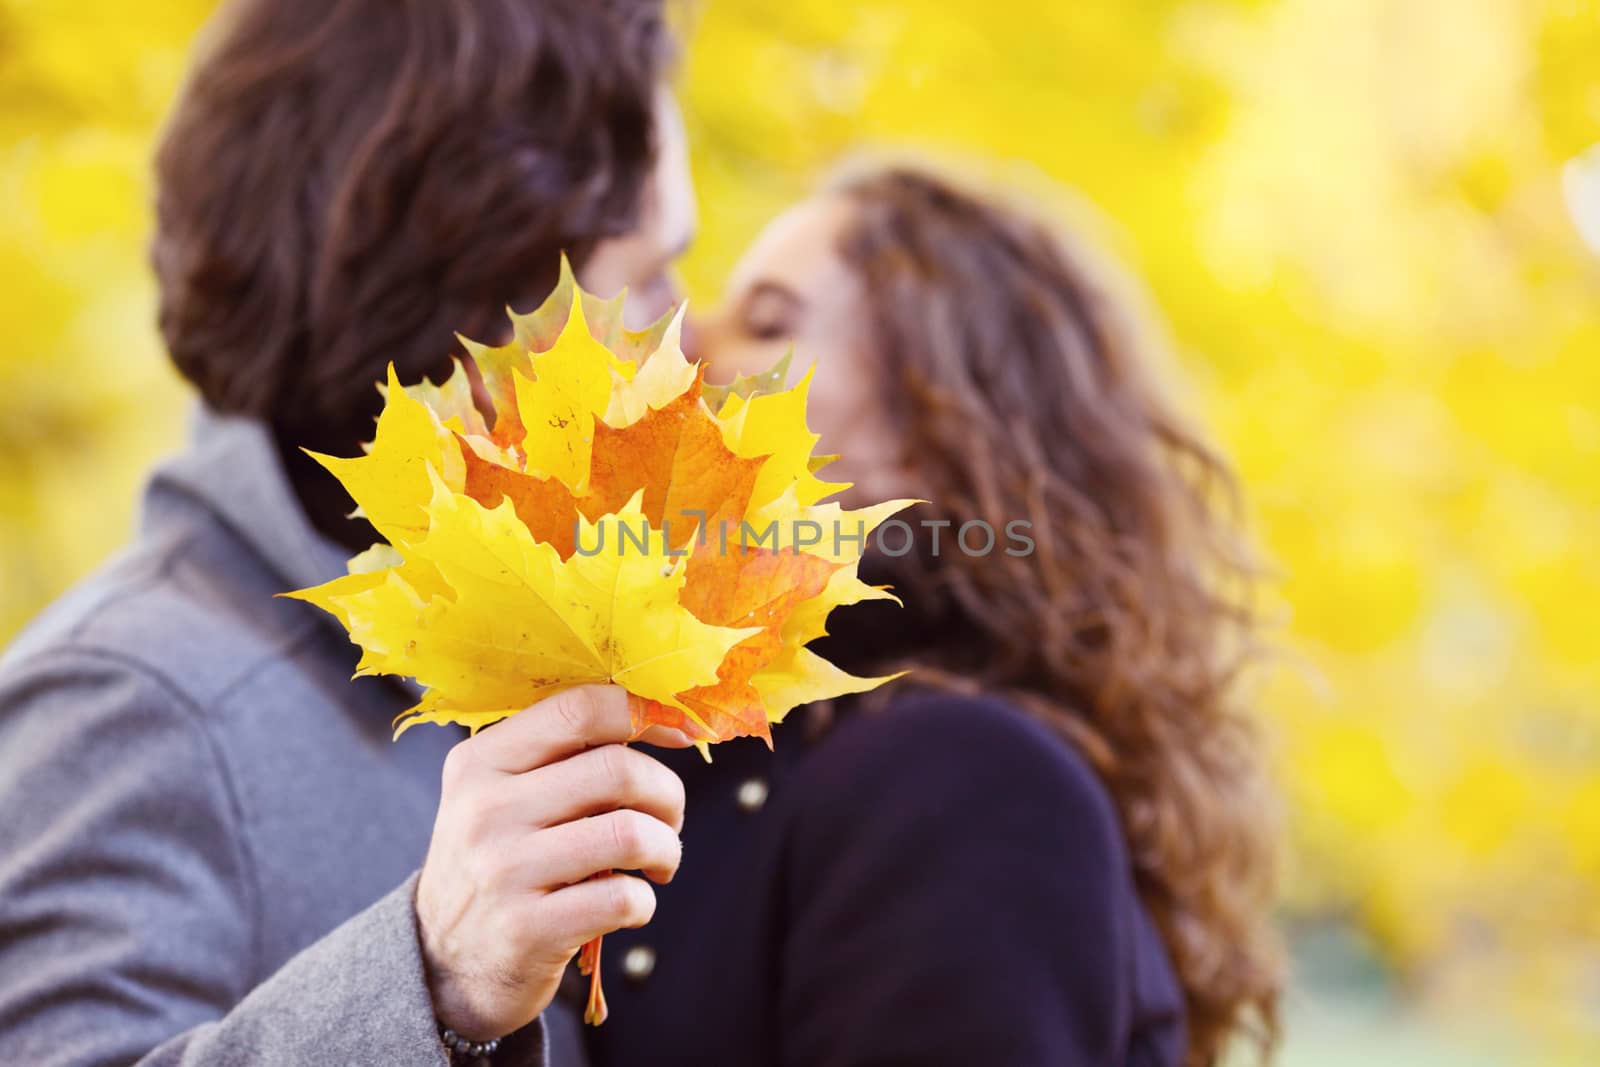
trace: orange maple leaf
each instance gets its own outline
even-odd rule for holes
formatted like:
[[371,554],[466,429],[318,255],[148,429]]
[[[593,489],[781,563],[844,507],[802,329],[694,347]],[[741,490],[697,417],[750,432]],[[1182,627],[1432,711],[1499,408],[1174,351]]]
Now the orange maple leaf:
[[463,442],[461,450],[465,461],[465,493],[486,507],[495,507],[503,499],[510,500],[516,514],[535,539],[551,543],[563,560],[571,557],[575,549],[575,523],[579,504],[570,489],[558,479],[541,477],[494,463],[481,457]]
[[[752,676],[771,663],[783,647],[783,628],[797,607],[820,594],[832,576],[844,564],[811,554],[731,545],[727,552],[715,551],[690,556],[682,604],[701,621],[717,626],[762,627],[761,632],[738,643],[726,654],[714,685],[696,687],[676,694],[720,740],[741,736],[759,736],[771,747],[770,717],[760,694],[751,683]],[[682,714],[674,709],[658,705],[664,718]]]
[[643,489],[642,510],[654,526],[668,530],[672,549],[682,549],[698,531],[703,542],[707,531],[739,525],[765,457],[740,457],[727,447],[722,429],[701,399],[702,371],[698,371],[690,387],[666,405],[619,429],[597,421],[588,493],[578,506],[591,518],[616,509],[636,492]]

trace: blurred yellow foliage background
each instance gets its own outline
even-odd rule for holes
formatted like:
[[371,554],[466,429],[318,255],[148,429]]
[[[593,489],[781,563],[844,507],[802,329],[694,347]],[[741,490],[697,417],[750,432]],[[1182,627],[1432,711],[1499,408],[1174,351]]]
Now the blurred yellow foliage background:
[[[865,144],[921,148],[1036,190],[1044,178],[1072,187],[1091,208],[1071,212],[1143,279],[1170,325],[1195,402],[1240,466],[1277,582],[1288,662],[1261,685],[1292,839],[1284,914],[1303,949],[1308,983],[1291,1008],[1293,1063],[1346,1062],[1401,1009],[1421,1027],[1512,1050],[1491,1062],[1597,1062],[1600,1047],[1600,260],[1580,243],[1561,199],[1560,165],[1600,138],[1600,0],[1148,0],[1144,3],[929,0],[796,1],[710,0],[692,11],[683,89],[702,207],[701,237],[684,268],[691,298],[708,301],[754,231],[840,155]],[[0,0],[0,308],[6,331],[0,354],[0,641],[127,536],[143,468],[181,438],[186,399],[154,336],[154,291],[144,263],[152,140],[208,1]],[[1327,979],[1370,967],[1385,995],[1374,1021],[1319,1004]],[[1376,1062],[1446,1062],[1426,1043],[1382,1046]]]

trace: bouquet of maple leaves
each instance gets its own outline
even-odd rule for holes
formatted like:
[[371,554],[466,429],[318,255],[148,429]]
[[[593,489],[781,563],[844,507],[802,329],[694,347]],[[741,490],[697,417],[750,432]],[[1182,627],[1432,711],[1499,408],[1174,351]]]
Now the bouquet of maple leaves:
[[[362,651],[357,673],[409,676],[423,688],[420,701],[396,719],[396,736],[417,723],[458,723],[475,731],[561,690],[582,684],[613,683],[633,693],[635,728],[668,725],[703,743],[754,735],[771,743],[770,726],[798,704],[871,689],[889,679],[853,677],[808,650],[834,607],[892,595],[858,579],[857,563],[873,528],[912,501],[893,501],[853,511],[823,500],[846,487],[817,477],[831,457],[811,455],[818,440],[804,420],[810,372],[791,388],[784,383],[788,358],[764,375],[711,387],[678,347],[682,310],[639,332],[622,326],[623,295],[605,302],[578,288],[564,259],[558,287],[534,313],[512,314],[513,340],[497,348],[461,339],[476,374],[459,361],[445,383],[400,384],[391,365],[374,439],[357,458],[313,455],[339,480],[383,540],[349,561],[347,576],[292,594],[335,615]],[[580,968],[591,977],[588,1022],[605,1019],[597,938],[580,953]],[[488,401],[474,401],[474,378]]]

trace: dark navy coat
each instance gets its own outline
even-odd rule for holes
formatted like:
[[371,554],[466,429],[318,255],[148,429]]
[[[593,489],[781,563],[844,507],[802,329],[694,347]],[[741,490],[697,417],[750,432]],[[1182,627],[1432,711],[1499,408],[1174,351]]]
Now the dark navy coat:
[[777,729],[774,753],[752,739],[718,745],[709,765],[692,749],[663,756],[685,780],[688,796],[682,868],[672,884],[659,888],[657,916],[646,928],[606,937],[602,967],[612,1017],[587,1035],[594,1067],[1175,1067],[1183,1058],[1183,1005],[1166,952],[1134,889],[1127,848],[1110,796],[1082,757],[1052,731],[1006,702],[907,689],[879,710],[845,712],[814,742],[798,721]]

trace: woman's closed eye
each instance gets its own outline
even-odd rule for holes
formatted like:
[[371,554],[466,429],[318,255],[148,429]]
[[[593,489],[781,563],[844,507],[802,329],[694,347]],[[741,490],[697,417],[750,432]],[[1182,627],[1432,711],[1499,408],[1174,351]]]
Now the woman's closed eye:
[[738,319],[741,328],[748,336],[765,341],[790,339],[796,334],[803,302],[791,289],[772,283],[764,282],[752,287],[741,303]]

